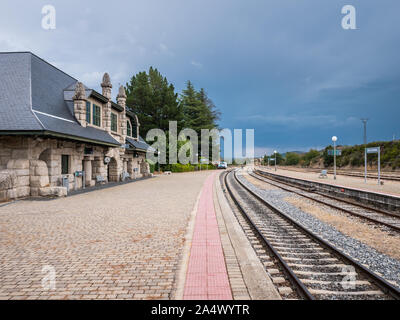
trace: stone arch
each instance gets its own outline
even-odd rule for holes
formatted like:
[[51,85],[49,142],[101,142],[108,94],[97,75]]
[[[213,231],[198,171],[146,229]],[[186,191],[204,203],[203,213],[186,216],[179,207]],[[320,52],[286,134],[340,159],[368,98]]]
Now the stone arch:
[[116,159],[114,158],[116,157],[111,157],[111,159],[107,166],[107,177],[109,182],[115,182],[119,181],[118,168],[118,164]]
[[49,148],[45,148],[39,155],[38,160],[44,161],[46,163],[48,171],[48,175],[50,175],[51,162],[52,158],[51,149]]

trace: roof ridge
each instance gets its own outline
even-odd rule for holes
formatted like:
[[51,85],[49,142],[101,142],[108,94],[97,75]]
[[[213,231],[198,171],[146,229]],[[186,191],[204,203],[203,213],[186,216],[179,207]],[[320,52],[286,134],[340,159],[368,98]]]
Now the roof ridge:
[[6,52],[2,51],[4,52],[0,52],[0,54],[29,54],[37,58],[55,69],[61,72],[75,80],[78,81],[77,79],[59,68],[34,53],[30,51],[14,51]]

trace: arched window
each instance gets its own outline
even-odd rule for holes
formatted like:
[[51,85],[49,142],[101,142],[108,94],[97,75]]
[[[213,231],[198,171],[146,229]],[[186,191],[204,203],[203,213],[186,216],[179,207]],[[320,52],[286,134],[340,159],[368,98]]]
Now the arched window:
[[136,115],[135,114],[134,123],[132,125],[132,137],[134,138],[138,138],[137,132],[138,124],[138,119]]
[[127,120],[127,136],[132,136],[132,126],[130,120]]

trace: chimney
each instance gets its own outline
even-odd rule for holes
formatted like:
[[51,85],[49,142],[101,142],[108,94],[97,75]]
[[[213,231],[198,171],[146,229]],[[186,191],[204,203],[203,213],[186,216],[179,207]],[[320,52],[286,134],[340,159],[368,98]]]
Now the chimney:
[[126,98],[127,98],[124,87],[122,85],[119,87],[119,91],[117,97],[117,102],[120,106],[124,108],[124,109],[121,114],[121,121],[120,123],[121,133],[123,137],[124,142],[127,134],[127,128],[126,109]]
[[81,125],[81,126],[86,127],[87,123],[86,122],[86,100],[85,89],[83,83],[77,81],[75,89],[75,93],[72,99],[73,99],[74,107],[74,113],[75,117],[77,120]]
[[111,91],[112,85],[110,79],[109,73],[105,73],[101,84],[102,90],[102,95],[106,97],[108,100],[108,102],[104,104],[103,121],[103,126],[106,131],[110,133],[111,131]]
[[111,98],[111,91],[112,85],[111,83],[109,74],[106,72],[103,77],[102,84],[101,82],[102,91],[102,95],[106,97],[110,100]]
[[117,103],[125,109],[126,105],[126,98],[127,98],[124,87],[121,85],[119,89],[119,91],[117,97]]

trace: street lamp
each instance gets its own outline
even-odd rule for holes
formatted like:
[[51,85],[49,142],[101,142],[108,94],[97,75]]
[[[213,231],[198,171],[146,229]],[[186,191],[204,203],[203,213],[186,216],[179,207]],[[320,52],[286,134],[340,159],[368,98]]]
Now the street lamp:
[[337,137],[335,136],[333,136],[332,139],[334,146],[334,180],[336,180],[336,145]]
[[364,174],[364,181],[366,184],[367,180],[367,149],[366,151],[367,145],[367,121],[370,119],[366,118],[362,118],[361,121],[363,122],[364,132],[364,167],[365,165]]
[[160,170],[160,166],[159,159],[160,151],[156,151],[157,157],[157,171],[159,174]]
[[276,160],[277,151],[275,149],[274,153],[275,167],[275,171],[277,171]]
[[201,172],[201,169],[199,159],[199,154],[197,153],[196,152],[196,156],[198,160],[200,170]]

